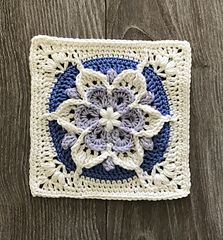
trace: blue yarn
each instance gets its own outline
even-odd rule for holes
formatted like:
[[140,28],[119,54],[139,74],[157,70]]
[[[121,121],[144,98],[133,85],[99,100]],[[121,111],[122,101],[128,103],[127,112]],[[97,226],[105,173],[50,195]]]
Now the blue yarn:
[[[62,102],[68,99],[68,97],[65,92],[66,89],[75,87],[75,79],[79,72],[75,66],[70,65],[65,71],[64,73],[57,75],[57,81],[52,90],[49,101],[49,111],[51,112],[55,111]],[[144,160],[141,167],[144,171],[151,172],[155,164],[162,162],[164,159],[164,153],[167,147],[169,139],[170,129],[169,123],[165,123],[159,134],[153,137],[154,149],[151,151],[144,151]],[[163,88],[161,79],[154,71],[152,67],[145,67],[143,71],[147,85],[147,90],[154,94],[153,106],[164,115],[170,114],[170,110],[168,100],[165,92]],[[106,74],[109,69],[113,68],[118,74],[127,69],[136,69],[138,62],[131,60],[119,58],[100,58],[91,60],[82,63],[85,68],[89,68]],[[71,157],[71,153],[70,149],[64,150],[61,145],[61,142],[66,132],[56,121],[49,121],[49,128],[50,132],[57,154],[58,160],[64,164],[68,172],[76,170],[76,166]],[[89,169],[83,169],[82,175],[91,178],[109,180],[123,180],[135,176],[135,172],[124,169],[119,166],[115,166],[115,169],[107,172],[101,164]]]

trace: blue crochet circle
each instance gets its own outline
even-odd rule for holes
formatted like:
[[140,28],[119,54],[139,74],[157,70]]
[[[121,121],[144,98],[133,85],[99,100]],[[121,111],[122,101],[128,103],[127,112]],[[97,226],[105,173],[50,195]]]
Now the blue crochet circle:
[[[66,89],[76,87],[75,79],[79,72],[75,66],[71,65],[65,70],[65,72],[56,76],[57,80],[52,90],[49,100],[49,111],[51,112],[55,111],[62,102],[68,99],[68,97],[65,92]],[[167,147],[168,141],[169,141],[170,127],[169,123],[165,123],[159,134],[153,137],[154,149],[151,151],[144,151],[144,160],[141,167],[144,171],[151,172],[155,164],[164,161],[164,153]],[[143,73],[145,77],[147,85],[147,90],[154,93],[154,97],[153,106],[164,115],[170,114],[170,109],[167,97],[163,87],[161,79],[154,71],[152,67],[145,67]],[[82,63],[85,68],[89,68],[106,74],[109,69],[113,68],[118,74],[127,69],[136,69],[138,62],[132,60],[119,58],[96,58],[98,59],[89,60]],[[66,132],[56,121],[49,121],[49,128],[50,132],[57,154],[58,160],[64,164],[68,172],[76,170],[75,164],[71,157],[71,153],[70,149],[64,150],[61,145],[61,142]],[[121,180],[130,178],[136,175],[134,171],[127,170],[117,165],[114,170],[106,171],[103,166],[100,164],[89,169],[83,169],[82,176],[103,180]]]

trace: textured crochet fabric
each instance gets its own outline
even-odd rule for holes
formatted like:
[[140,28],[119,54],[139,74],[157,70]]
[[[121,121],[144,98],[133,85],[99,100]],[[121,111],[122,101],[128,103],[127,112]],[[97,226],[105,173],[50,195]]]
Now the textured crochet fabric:
[[37,36],[32,39],[30,55],[30,65],[32,81],[31,115],[30,187],[33,196],[138,200],[142,199],[147,200],[173,199],[188,196],[190,189],[190,175],[188,159],[189,151],[189,100],[191,57],[191,50],[188,42],[171,40],[163,41],[93,40],[69,39],[44,36]]

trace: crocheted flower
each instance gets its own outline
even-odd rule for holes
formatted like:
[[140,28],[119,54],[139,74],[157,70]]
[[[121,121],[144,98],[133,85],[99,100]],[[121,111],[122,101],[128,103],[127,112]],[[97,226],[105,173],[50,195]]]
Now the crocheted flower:
[[61,143],[64,149],[71,148],[71,156],[76,165],[76,175],[81,174],[83,168],[89,168],[102,163],[106,171],[115,170],[115,164],[129,170],[135,170],[138,175],[142,175],[142,170],[140,167],[143,161],[144,150],[153,150],[153,144],[152,137],[158,134],[162,128],[164,123],[170,121],[170,116],[164,116],[151,105],[154,97],[153,94],[147,91],[145,79],[141,72],[143,68],[141,63],[136,70],[125,70],[118,74],[112,69],[108,70],[107,75],[82,67],[81,65],[80,72],[76,78],[76,87],[65,90],[69,98],[60,104],[56,111],[48,115],[48,120],[57,120],[57,123],[67,131]]

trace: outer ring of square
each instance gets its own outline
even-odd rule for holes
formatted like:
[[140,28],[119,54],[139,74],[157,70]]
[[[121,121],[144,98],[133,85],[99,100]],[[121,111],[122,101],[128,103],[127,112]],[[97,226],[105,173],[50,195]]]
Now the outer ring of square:
[[[190,103],[189,98],[190,92],[191,58],[191,50],[190,45],[187,41],[169,40],[158,41],[114,40],[90,39],[74,39],[60,38],[45,36],[37,36],[32,39],[30,54],[31,88],[31,113],[30,130],[31,140],[30,163],[30,188],[33,196],[52,197],[88,198],[122,200],[156,200],[175,199],[187,196],[190,191],[189,148],[189,117]],[[85,61],[97,57],[124,57],[132,60],[143,61],[146,52],[155,56],[165,56],[175,62],[174,68],[177,72],[175,76],[167,76],[163,84],[165,90],[167,94],[172,113],[177,115],[177,121],[171,123],[171,133],[168,147],[165,156],[165,161],[155,165],[152,171],[150,179],[151,183],[156,183],[147,188],[141,187],[137,177],[123,181],[103,181],[82,177],[74,184],[72,173],[68,173],[63,165],[57,167],[58,171],[63,171],[57,174],[59,180],[54,182],[48,182],[45,188],[40,187],[43,181],[46,161],[53,166],[55,162],[54,158],[56,154],[49,131],[48,121],[42,117],[48,110],[48,103],[51,90],[56,80],[55,75],[58,71],[62,72],[66,69],[58,69],[55,62],[51,61],[48,57],[49,54],[58,53],[72,53],[75,49],[78,53],[81,61]],[[171,173],[171,181],[165,182],[165,174]],[[44,50],[45,54],[39,56],[39,45]],[[60,59],[66,63],[67,59]],[[159,173],[159,180],[157,177],[157,170]],[[180,48],[180,54],[176,53]]]

